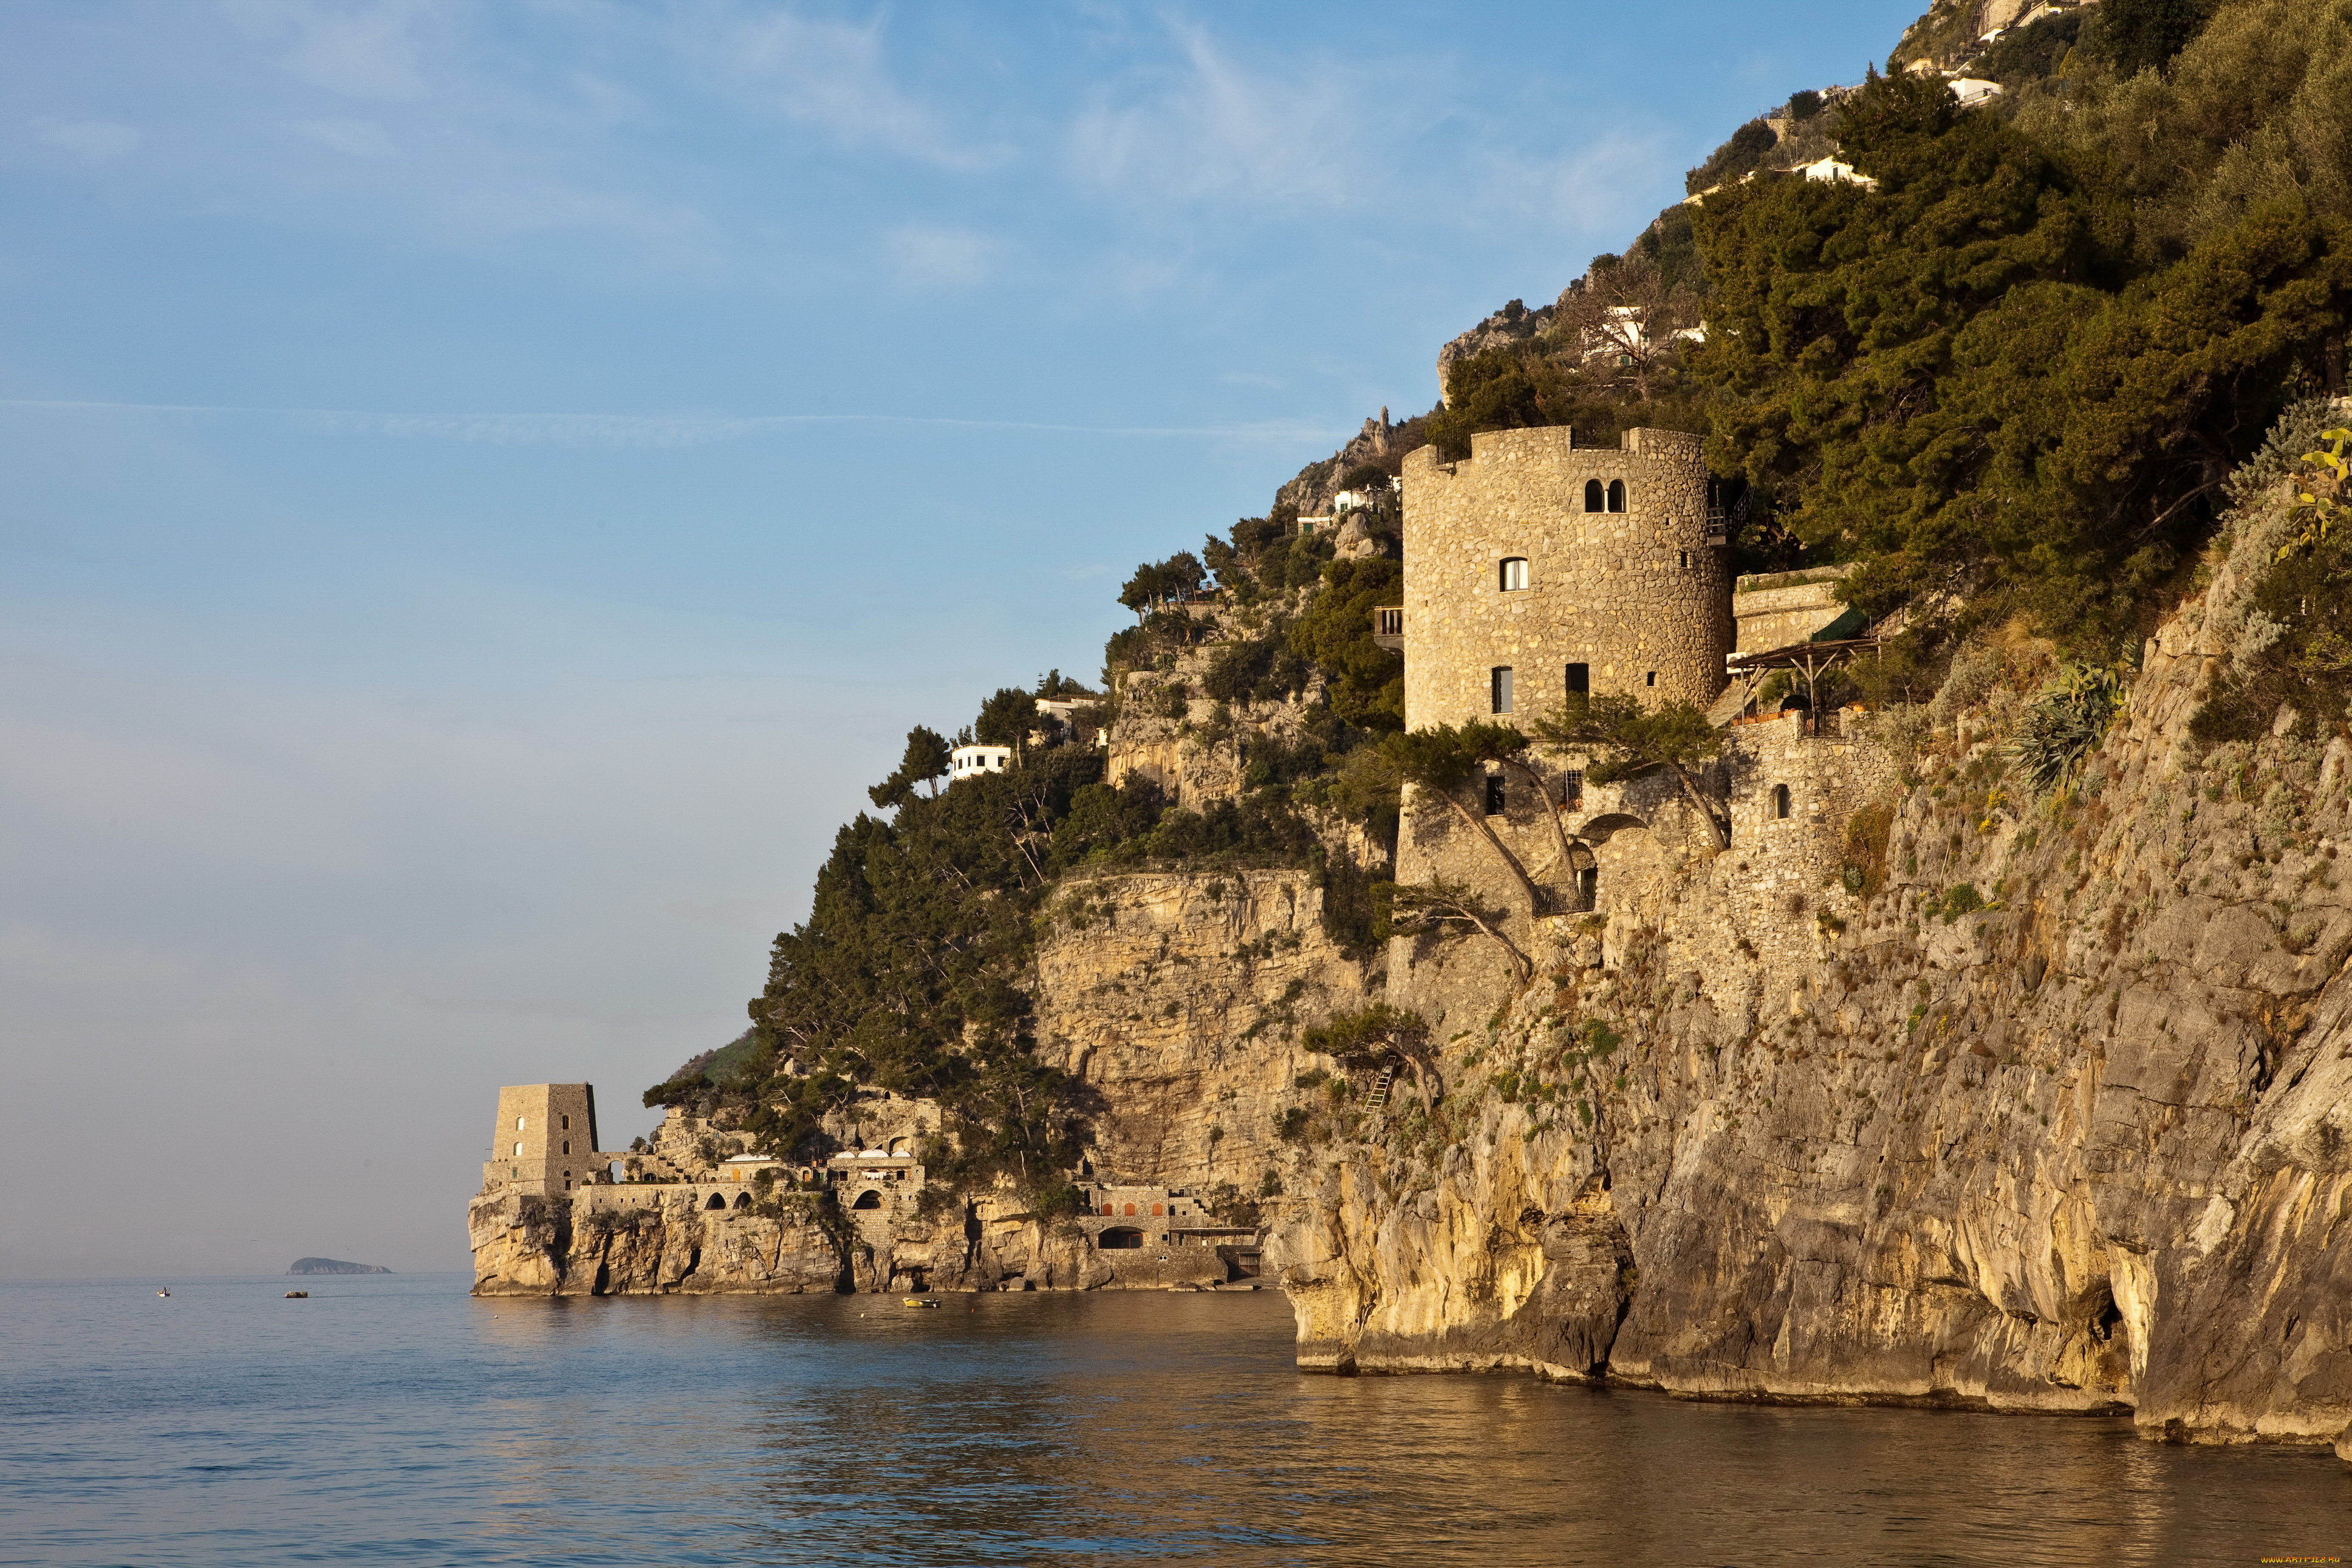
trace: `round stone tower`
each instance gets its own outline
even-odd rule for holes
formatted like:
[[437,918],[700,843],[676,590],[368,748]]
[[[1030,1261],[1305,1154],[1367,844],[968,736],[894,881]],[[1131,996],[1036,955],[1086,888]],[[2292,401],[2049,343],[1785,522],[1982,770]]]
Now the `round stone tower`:
[[1723,690],[1733,636],[1729,587],[1721,549],[1709,542],[1707,476],[1698,435],[1647,429],[1626,431],[1618,448],[1578,447],[1566,427],[1477,434],[1468,460],[1447,463],[1425,446],[1402,460],[1404,708],[1408,728],[1507,716],[1521,719],[1559,709],[1567,692],[1630,693],[1648,704],[1682,699],[1706,706]]

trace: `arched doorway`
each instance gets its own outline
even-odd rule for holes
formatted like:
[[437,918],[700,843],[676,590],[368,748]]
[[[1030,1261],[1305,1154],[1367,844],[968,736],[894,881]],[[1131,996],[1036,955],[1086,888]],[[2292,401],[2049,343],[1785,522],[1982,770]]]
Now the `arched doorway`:
[[1140,1249],[1143,1245],[1142,1232],[1135,1228],[1117,1227],[1104,1229],[1097,1239],[1099,1249]]

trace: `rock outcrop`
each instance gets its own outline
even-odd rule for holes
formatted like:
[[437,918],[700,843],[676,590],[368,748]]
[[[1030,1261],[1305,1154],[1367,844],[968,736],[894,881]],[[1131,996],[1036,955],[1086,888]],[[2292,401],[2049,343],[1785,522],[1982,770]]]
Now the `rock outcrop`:
[[[2072,789],[2038,799],[2018,784],[2004,750],[2048,659],[2022,637],[1964,655],[1931,708],[1880,721],[1892,787],[1889,836],[1860,896],[1744,902],[1742,852],[1681,850],[1662,862],[1655,914],[1591,943],[1560,922],[1536,984],[1516,995],[1496,965],[1463,964],[1456,982],[1433,984],[1401,944],[1391,971],[1437,1025],[1444,1095],[1336,1123],[1333,1140],[1285,1166],[1293,1201],[1268,1248],[1297,1307],[1301,1365],[1357,1372],[1513,1367],[1720,1397],[1914,1401],[2023,1410],[2128,1410],[2149,1434],[2198,1441],[2352,1439],[2352,863],[2347,743],[2281,719],[2260,743],[2197,747],[2189,726],[2246,612],[2248,573],[2268,558],[2260,507],[2241,517],[2238,554],[2149,643],[2123,712]],[[1761,943],[1753,928],[1778,907],[1787,929]]]

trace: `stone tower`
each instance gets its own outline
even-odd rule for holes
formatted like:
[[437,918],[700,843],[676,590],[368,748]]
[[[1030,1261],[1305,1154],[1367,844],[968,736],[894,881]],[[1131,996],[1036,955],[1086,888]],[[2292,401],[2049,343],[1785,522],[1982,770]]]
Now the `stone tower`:
[[484,1191],[558,1195],[589,1182],[609,1159],[600,1160],[596,1152],[596,1130],[593,1085],[586,1083],[552,1083],[501,1087],[499,1092],[497,1118],[485,1172]]
[[1708,541],[1707,476],[1698,435],[1647,429],[1626,431],[1618,448],[1577,447],[1566,427],[1480,433],[1468,459],[1448,463],[1427,446],[1403,459],[1403,620],[1407,727],[1503,716],[1526,719],[1558,708],[1568,690],[1631,694],[1648,703],[1684,699],[1705,706],[1722,690],[1734,634],[1723,552]]

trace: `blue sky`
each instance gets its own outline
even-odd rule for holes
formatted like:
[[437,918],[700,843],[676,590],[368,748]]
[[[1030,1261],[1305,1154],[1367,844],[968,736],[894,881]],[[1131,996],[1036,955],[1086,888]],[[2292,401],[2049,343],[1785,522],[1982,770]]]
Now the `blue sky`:
[[1401,417],[1431,405],[1436,347],[1510,297],[1539,302],[1680,193],[1683,169],[1793,89],[1858,79],[1916,12],[1913,0],[1772,8],[1675,0],[1655,5],[1020,5],[15,0],[0,30],[0,1061],[11,1086],[0,1274],[268,1270],[314,1251],[413,1269],[465,1266],[463,1218],[499,1082],[593,1080],[610,1144],[649,1127],[637,1091],[740,1029],[773,932],[803,915],[814,869],[912,723],[961,724],[988,691],[1055,667],[1093,678],[1126,570],[1229,525],[1383,404]]

